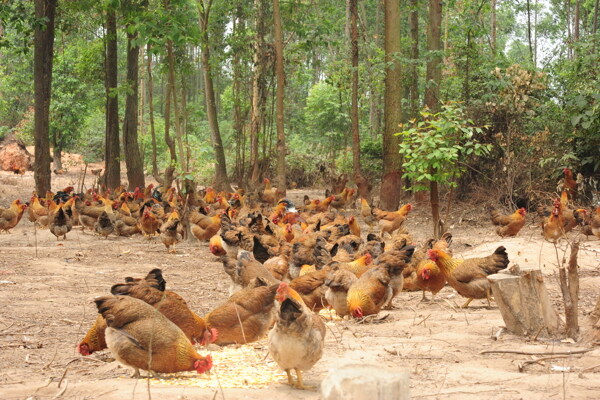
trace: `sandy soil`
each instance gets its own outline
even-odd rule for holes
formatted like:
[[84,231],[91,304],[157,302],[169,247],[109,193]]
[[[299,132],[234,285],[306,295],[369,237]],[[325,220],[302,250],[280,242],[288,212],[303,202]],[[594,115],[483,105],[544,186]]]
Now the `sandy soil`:
[[[36,230],[26,217],[12,233],[0,236],[0,399],[147,399],[254,399],[318,399],[318,390],[298,391],[287,387],[284,375],[279,374],[264,388],[251,388],[254,377],[262,369],[275,369],[267,355],[266,340],[237,350],[256,353],[256,362],[235,376],[247,375],[248,388],[218,388],[218,383],[227,381],[226,368],[215,363],[214,373],[198,388],[192,381],[167,379],[160,381],[135,380],[128,377],[130,372],[113,361],[108,350],[81,358],[74,348],[97,315],[92,298],[108,293],[110,286],[126,276],[144,276],[153,266],[162,268],[168,287],[182,295],[196,312],[202,315],[226,299],[229,279],[204,243],[192,242],[179,245],[177,254],[167,254],[162,243],[141,238],[110,237],[107,241],[74,228],[65,242],[59,242],[46,230]],[[504,325],[496,305],[488,310],[486,301],[474,301],[467,311],[457,308],[464,300],[448,286],[438,294],[436,303],[421,303],[421,293],[401,293],[388,317],[379,323],[366,324],[337,320],[329,321],[324,357],[305,376],[307,383],[317,387],[329,371],[346,362],[372,363],[394,369],[407,369],[411,374],[411,397],[440,399],[600,399],[600,348],[585,354],[528,365],[523,373],[518,372],[518,364],[533,357],[513,354],[480,354],[482,350],[501,349],[540,351],[563,351],[581,349],[582,345],[540,338],[535,341],[504,333],[497,342],[491,336]],[[555,248],[542,241],[537,226],[526,226],[518,238],[499,240],[484,217],[484,210],[460,205],[454,211],[450,222],[455,253],[462,257],[490,254],[498,245],[506,245],[511,261],[521,264],[542,266],[553,304],[562,311],[560,292],[557,287]],[[600,283],[600,240],[584,238],[580,255],[581,277],[580,317],[583,322],[598,298]],[[22,177],[1,173],[0,178],[0,206],[5,206],[17,196],[28,197],[34,187],[31,172]],[[418,242],[425,239],[430,230],[427,206],[417,208],[407,221],[407,227]],[[54,179],[57,189],[78,182],[79,169],[73,168],[66,174]],[[290,198],[299,200],[306,191],[291,191]],[[91,186],[94,177],[87,176],[86,185]]]

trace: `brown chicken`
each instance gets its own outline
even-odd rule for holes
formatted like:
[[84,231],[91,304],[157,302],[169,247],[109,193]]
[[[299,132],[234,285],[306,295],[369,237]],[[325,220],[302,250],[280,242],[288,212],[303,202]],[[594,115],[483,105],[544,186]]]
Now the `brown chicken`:
[[274,320],[274,299],[279,284],[268,285],[259,278],[254,281],[255,287],[247,287],[235,293],[224,303],[206,315],[204,319],[209,329],[215,329],[219,332],[216,345],[240,344],[249,343],[261,339],[272,325]]
[[360,252],[363,241],[359,236],[353,235],[348,235],[338,239],[330,250],[330,254],[332,255],[332,260],[340,262],[350,262],[360,257]]
[[372,208],[372,212],[375,217],[378,221],[381,231],[381,235],[384,236],[386,232],[391,236],[393,232],[397,230],[401,227],[405,220],[408,214],[413,208],[412,204],[409,203],[399,208],[399,210],[391,212],[384,211],[377,208]]
[[158,216],[152,211],[150,207],[144,207],[143,213],[141,218],[140,223],[141,230],[144,236],[148,237],[156,235],[161,225],[161,222]]
[[12,202],[10,207],[6,209],[0,207],[0,232],[5,231],[9,233],[10,229],[14,228],[18,223],[22,217],[25,209],[27,208],[27,204],[21,204],[20,200],[18,198]]
[[65,241],[66,239],[66,234],[71,231],[72,227],[72,223],[71,218],[69,218],[63,208],[63,205],[60,205],[57,210],[50,218],[49,229],[52,234],[56,236],[57,240],[62,236]]
[[375,261],[384,251],[386,246],[382,238],[374,234],[371,233],[367,235],[367,241],[364,248],[364,254],[369,253]]
[[571,170],[567,168],[564,168],[563,172],[564,176],[564,179],[563,190],[566,191],[570,199],[575,199],[577,194],[577,181],[574,179],[573,174]]
[[[435,296],[446,284],[446,278],[435,262],[434,262],[428,258],[420,261],[413,276],[415,286],[423,292],[423,296],[421,301],[428,301],[424,292],[428,291],[432,292],[432,301]],[[433,244],[432,249],[443,251],[451,257],[452,253],[449,247],[452,241],[452,235],[446,232],[442,237],[442,238]]]
[[226,212],[224,210],[219,212],[215,215],[211,217],[198,213],[195,219],[190,218],[191,226],[191,231],[194,236],[200,241],[207,241],[218,232],[221,227],[221,221],[223,216]]
[[411,258],[415,248],[411,246],[406,246],[405,248],[388,252],[379,257],[379,265],[367,271],[352,285],[348,291],[347,299],[348,311],[355,318],[363,318],[369,315],[375,315],[380,311],[382,307],[390,303],[393,297],[395,291],[401,290],[402,284],[402,271]]
[[98,218],[95,224],[95,231],[99,234],[107,239],[110,234],[114,232],[115,227],[113,222],[114,214],[111,213],[110,215],[105,211],[103,211]]
[[89,329],[84,338],[77,346],[77,350],[80,354],[84,356],[88,356],[97,351],[103,350],[107,348],[106,339],[105,340],[106,321],[102,315],[98,315],[96,320],[90,329]]
[[370,253],[366,253],[366,254],[359,258],[353,261],[339,264],[339,268],[347,270],[355,274],[358,279],[367,271],[373,267],[371,266],[372,260],[372,256]]
[[250,252],[244,250],[240,251],[237,260],[227,255],[222,256],[221,259],[225,271],[230,277],[232,281],[232,284],[230,288],[230,295],[240,290],[249,286],[256,278],[260,278],[270,284],[274,284],[279,283],[262,263],[258,262]]
[[372,229],[376,222],[375,218],[372,213],[372,210],[367,200],[363,198],[361,198],[361,203],[360,214],[364,222],[369,226],[369,230],[372,231]]
[[[323,320],[306,306],[300,296],[291,288],[287,284],[282,282],[277,290],[277,300],[281,303],[274,328],[269,332],[269,353],[277,363],[287,374],[289,384],[299,389],[305,389],[301,372],[309,369],[322,357],[326,328]],[[294,384],[291,372],[293,368],[296,372],[297,380]]]
[[491,289],[487,276],[497,273],[501,270],[507,268],[509,261],[505,246],[499,246],[492,255],[480,258],[460,259],[453,258],[445,252],[441,250],[428,250],[428,257],[434,261],[451,286],[462,296],[468,298],[461,308],[466,308],[473,299],[480,299],[487,298],[489,304],[491,297]]
[[496,231],[497,234],[502,237],[509,237],[516,236],[520,230],[521,230],[525,223],[526,210],[523,208],[516,210],[513,214],[509,215],[502,215],[495,209],[491,207],[490,214],[492,223],[497,226]]
[[114,295],[125,295],[137,298],[147,303],[156,308],[183,331],[190,341],[196,343],[207,344],[213,342],[218,335],[217,331],[208,329],[204,320],[191,310],[184,299],[176,293],[165,289],[166,283],[163,277],[161,269],[152,269],[144,279],[140,279],[126,278],[126,283],[113,285],[110,292]]
[[29,207],[30,215],[30,220],[32,220],[32,222],[36,222],[39,219],[43,217],[47,217],[49,213],[49,212],[48,208],[41,205],[40,203],[40,199],[36,196],[35,195],[31,198],[30,203],[30,209]]
[[276,189],[272,188],[271,182],[268,178],[264,178],[263,182],[265,186],[263,191],[262,192],[260,197],[262,202],[267,204],[271,206],[275,205],[276,201],[276,197],[275,190]]
[[324,284],[327,288],[325,295],[326,300],[334,309],[339,316],[343,317],[349,314],[347,302],[347,293],[352,284],[358,279],[355,274],[348,270],[339,268],[339,265],[334,264],[328,274]]
[[564,223],[564,219],[562,211],[562,206],[559,200],[557,198],[554,202],[554,206],[551,215],[543,222],[542,227],[542,234],[545,239],[552,242],[556,242],[559,238],[565,235]]
[[329,272],[329,267],[324,267],[324,268],[305,274],[294,279],[289,283],[290,287],[296,291],[302,298],[307,307],[312,311],[317,312],[326,307],[328,303],[325,297],[325,295],[327,288],[324,284]]
[[160,237],[162,242],[166,247],[168,252],[176,252],[174,246],[182,240],[182,235],[180,231],[181,226],[180,223],[179,213],[177,211],[173,211],[169,216],[166,222],[161,225],[160,230]]
[[95,300],[99,312],[105,319],[108,326],[105,333],[106,342],[114,357],[123,364],[132,367],[135,371],[133,377],[139,377],[139,369],[149,370],[153,375],[157,373],[169,373],[196,370],[199,374],[209,371],[212,366],[212,359],[210,355],[203,357],[195,349],[182,330],[151,306],[143,301],[129,296],[103,296]]
[[[352,190],[346,187],[340,193],[332,196],[334,198],[331,202],[331,207],[332,207],[338,210],[342,210],[349,206],[349,196],[352,192]],[[330,197],[328,192],[327,190],[326,197]]]

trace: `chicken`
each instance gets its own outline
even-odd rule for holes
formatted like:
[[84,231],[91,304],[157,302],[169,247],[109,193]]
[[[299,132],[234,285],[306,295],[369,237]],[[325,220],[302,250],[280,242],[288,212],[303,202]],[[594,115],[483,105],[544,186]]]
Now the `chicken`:
[[327,277],[323,284],[328,287],[324,295],[327,301],[334,309],[338,315],[342,317],[349,314],[347,302],[347,293],[352,284],[358,279],[355,274],[348,270],[339,268],[339,265],[333,265],[327,276]]
[[497,234],[502,237],[509,237],[516,236],[523,226],[524,226],[525,222],[526,211],[524,207],[517,210],[511,215],[502,215],[495,209],[491,207],[490,214],[492,223],[497,226],[496,231]]
[[288,277],[289,269],[289,260],[292,247],[290,244],[287,243],[282,245],[282,250],[280,255],[269,259],[263,264],[266,269],[272,274],[275,279],[282,281]]
[[591,230],[591,231],[596,237],[600,238],[600,207],[597,207],[594,214],[592,215],[590,224]]
[[229,275],[232,280],[232,284],[230,288],[230,295],[248,286],[253,282],[255,278],[260,278],[270,284],[279,283],[273,276],[264,266],[262,263],[258,262],[250,252],[241,250],[236,260],[227,255],[221,257],[225,272]]
[[428,258],[435,262],[437,266],[446,278],[448,283],[462,296],[468,299],[462,308],[466,308],[473,299],[480,299],[487,298],[489,304],[491,297],[491,289],[487,276],[497,273],[502,270],[508,267],[509,259],[505,247],[499,246],[492,255],[483,258],[455,259],[442,250],[428,250]]
[[376,259],[384,252],[385,248],[385,243],[381,237],[371,233],[367,235],[367,243],[365,244],[364,251],[365,255],[367,253],[371,254],[372,258]]
[[107,348],[106,339],[105,340],[106,320],[101,316],[103,315],[98,315],[96,320],[90,329],[89,329],[84,338],[77,346],[77,350],[80,354],[84,356],[88,356],[97,351],[103,350]]
[[351,233],[356,236],[360,237],[361,235],[361,229],[356,218],[352,215],[348,220],[348,225]]
[[344,236],[337,241],[331,249],[330,252],[333,261],[344,262],[349,262],[354,260],[360,257],[360,250],[363,240],[359,236],[353,235]]
[[221,211],[215,215],[211,217],[206,216],[199,213],[195,219],[190,218],[191,226],[191,231],[194,236],[200,241],[207,241],[218,232],[221,226],[222,218],[226,211]]
[[542,227],[542,234],[545,239],[552,242],[556,242],[559,238],[565,235],[564,223],[564,219],[562,211],[562,207],[560,202],[557,198],[554,202],[554,206],[551,215],[543,222]]
[[409,245],[404,248],[385,253],[380,256],[378,266],[370,269],[366,272],[355,282],[351,286],[348,291],[347,299],[348,311],[355,318],[362,318],[369,315],[374,315],[378,313],[382,307],[390,303],[395,292],[399,292],[402,287],[402,271],[411,258],[415,248]]
[[66,234],[71,231],[72,225],[71,218],[69,218],[61,205],[57,210],[50,218],[49,228],[50,232],[56,236],[57,240],[62,236],[65,241],[66,239]]
[[195,370],[200,374],[209,371],[212,366],[212,359],[210,355],[203,357],[197,352],[181,329],[151,306],[143,301],[127,296],[105,296],[94,299],[99,312],[105,319],[108,326],[105,333],[107,345],[114,357],[123,364],[134,368],[134,377],[139,377],[139,369],[149,370],[152,374],[159,373],[169,373]]
[[144,207],[142,216],[140,222],[141,230],[145,237],[155,236],[161,225],[161,222],[158,215],[149,207]]
[[[427,258],[420,261],[413,276],[415,286],[423,292],[422,301],[428,301],[424,292],[428,291],[432,292],[432,300],[437,293],[446,285],[446,278],[435,262]],[[435,250],[440,250],[451,256],[453,254],[449,248],[452,241],[452,235],[449,233],[445,233],[442,238],[433,244],[432,249]]]
[[110,292],[114,295],[127,295],[141,300],[156,308],[183,331],[187,338],[194,343],[199,343],[204,345],[214,341],[218,335],[218,332],[207,328],[205,321],[191,310],[184,299],[176,293],[169,290],[165,290],[166,284],[160,269],[154,269],[149,272],[145,278],[141,279],[125,278],[126,283],[113,285]]
[[330,270],[329,266],[324,268],[307,273],[292,280],[289,285],[293,289],[301,296],[306,306],[312,311],[317,312],[326,307],[328,303],[325,297],[325,295],[327,288],[324,284]]
[[42,217],[47,217],[49,213],[49,209],[45,207],[40,204],[40,199],[36,196],[35,195],[31,198],[30,203],[30,218],[31,222],[35,222]]
[[115,235],[127,237],[140,233],[141,229],[140,230],[140,225],[136,219],[130,216],[123,215],[117,214],[114,224],[115,230]]
[[261,197],[261,201],[271,206],[275,205],[276,201],[276,197],[275,190],[272,186],[270,180],[266,177],[263,182],[265,185],[264,189],[262,192]]
[[177,228],[180,228],[180,222],[179,215],[177,211],[173,211],[166,222],[161,225],[160,230],[160,237],[162,242],[166,247],[168,252],[175,252],[174,247],[172,250],[170,246],[174,246],[182,240],[182,235]]
[[318,268],[321,268],[331,260],[331,255],[327,247],[327,242],[322,236],[314,234],[312,236],[308,237],[304,241],[294,243],[292,249],[292,253],[289,266],[289,273],[291,278],[295,278],[299,276],[300,268],[304,265],[314,265]]
[[255,280],[256,287],[247,287],[235,293],[224,303],[206,315],[204,319],[209,329],[214,329],[218,331],[217,345],[238,344],[249,343],[261,339],[272,325],[274,320],[274,299],[279,284],[268,285],[259,278]]
[[[331,202],[331,207],[332,207],[338,210],[342,210],[346,208],[347,205],[349,205],[349,196],[352,192],[350,188],[345,187],[339,194],[335,195],[332,195],[333,199]],[[327,192],[325,197],[329,197],[329,192]]]
[[360,214],[364,222],[368,225],[370,230],[372,230],[372,229],[375,224],[375,219],[372,213],[372,210],[367,200],[363,198],[361,198],[361,203]]
[[353,261],[345,263],[340,263],[339,268],[347,270],[353,273],[358,278],[371,268],[372,256],[370,253],[366,253],[366,254],[359,258]]
[[[325,325],[321,318],[310,310],[304,303],[301,297],[283,281],[277,289],[277,300],[281,303],[275,326],[269,333],[269,352],[278,365],[286,372],[289,384],[299,389],[305,389],[301,372],[310,369],[322,356],[326,331]],[[292,368],[296,370],[297,380],[294,386],[291,372]]]
[[577,194],[577,181],[573,178],[573,174],[571,170],[567,168],[563,168],[564,179],[563,186],[563,190],[567,192],[568,195],[571,200],[575,199]]
[[98,218],[95,224],[95,231],[107,239],[110,234],[114,232],[114,225],[113,221],[111,217],[115,218],[114,215],[110,215],[105,211],[103,211]]
[[397,211],[389,212],[384,211],[377,208],[372,208],[372,212],[375,217],[378,221],[381,231],[382,237],[387,233],[391,236],[393,232],[397,230],[401,227],[405,220],[408,214],[413,208],[412,204],[409,203],[401,207]]
[[319,213],[328,211],[329,208],[331,204],[334,199],[334,196],[330,196],[322,200],[316,199],[311,201],[305,206],[305,210],[308,211],[313,211]]
[[18,198],[12,202],[10,207],[6,209],[0,207],[0,232],[3,231],[10,233],[10,229],[14,228],[18,223],[22,217],[24,211],[28,206],[25,204],[21,204],[20,200]]
[[96,221],[102,212],[106,210],[104,205],[98,206],[94,206],[88,199],[84,202],[81,198],[76,198],[75,203],[75,208],[79,216],[79,222],[83,229],[88,228],[94,231]]

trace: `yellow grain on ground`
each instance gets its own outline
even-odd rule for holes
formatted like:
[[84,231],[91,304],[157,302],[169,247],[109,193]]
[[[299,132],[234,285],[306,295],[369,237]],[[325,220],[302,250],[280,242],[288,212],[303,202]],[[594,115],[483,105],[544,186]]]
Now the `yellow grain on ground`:
[[173,374],[166,374],[160,378],[149,380],[153,383],[160,384],[218,389],[219,387],[226,388],[265,388],[275,382],[287,382],[287,376],[269,357],[265,357],[267,350],[267,341],[238,346],[227,346],[215,351],[199,351],[202,355],[210,354],[213,360],[213,366],[209,374],[199,374],[192,371]]

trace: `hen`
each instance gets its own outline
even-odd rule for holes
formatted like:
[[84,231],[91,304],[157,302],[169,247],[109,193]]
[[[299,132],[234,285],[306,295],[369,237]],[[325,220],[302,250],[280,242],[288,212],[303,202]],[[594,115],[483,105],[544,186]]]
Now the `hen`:
[[[281,303],[274,328],[269,332],[269,352],[278,365],[286,372],[289,384],[299,389],[305,389],[302,377],[302,372],[311,368],[322,356],[326,331],[325,325],[321,318],[310,310],[304,303],[301,297],[283,281],[277,289],[277,300]],[[292,368],[296,370],[297,380],[295,386],[291,372]]]
[[158,373],[169,373],[196,370],[199,374],[209,371],[212,366],[212,359],[210,355],[203,357],[195,349],[182,330],[151,306],[143,301],[127,296],[103,296],[95,300],[99,312],[105,318],[107,325],[105,335],[107,346],[116,359],[123,364],[134,368],[134,377],[139,377],[139,369],[148,370],[153,374]]
[[[432,300],[437,293],[446,285],[446,278],[436,264],[436,263],[429,259],[422,259],[417,266],[414,278],[415,286],[423,292],[422,302],[427,300],[425,293],[427,291],[432,292]],[[442,236],[442,238],[433,244],[432,249],[435,250],[440,250],[451,256],[453,254],[449,248],[452,241],[452,234],[447,233]]]
[[220,345],[249,343],[261,339],[272,325],[274,318],[274,299],[279,284],[268,285],[259,278],[255,280],[256,287],[247,287],[235,293],[224,303],[206,315],[204,319],[209,329],[216,329],[219,333],[215,344]]
[[105,211],[103,211],[98,218],[96,222],[94,227],[96,232],[108,239],[109,234],[113,233],[115,228],[112,218],[114,218],[114,215],[110,215]]
[[388,253],[387,257],[385,252],[379,259],[380,264],[376,267],[368,270],[350,287],[347,297],[347,302],[349,313],[356,318],[362,318],[369,315],[374,315],[378,313],[384,305],[388,304],[392,299],[395,291],[401,290],[402,282],[402,271],[411,258],[415,248],[411,246],[407,246],[399,250],[394,250]]
[[49,228],[50,232],[56,236],[57,240],[62,236],[65,241],[66,239],[66,234],[71,231],[72,225],[71,218],[68,217],[65,212],[62,205],[58,207],[58,209],[50,218]]
[[347,302],[347,293],[352,284],[358,279],[355,274],[348,270],[344,269],[340,269],[338,265],[333,265],[327,276],[327,277],[323,284],[328,287],[324,295],[327,301],[334,309],[338,315],[342,317],[349,314]]
[[9,230],[15,227],[21,219],[25,209],[27,208],[27,204],[21,204],[19,199],[17,199],[12,202],[10,207],[6,209],[0,208],[0,232],[5,231],[9,234]]
[[413,208],[412,204],[409,203],[399,208],[399,210],[391,212],[387,212],[374,207],[372,208],[372,212],[375,217],[378,221],[381,231],[381,235],[384,236],[386,232],[391,236],[392,233],[400,228],[404,222],[408,214]]
[[272,284],[279,283],[264,265],[256,260],[250,252],[242,250],[240,251],[237,259],[232,258],[227,255],[221,256],[221,260],[225,271],[230,277],[232,281],[232,284],[230,288],[230,295],[240,290],[249,286],[256,278],[260,278],[265,282]]
[[182,240],[182,236],[179,230],[180,226],[180,222],[179,215],[177,211],[173,211],[170,215],[166,222],[161,225],[160,230],[160,237],[162,242],[166,247],[168,252],[175,252],[174,246]]
[[496,231],[497,234],[502,237],[509,237],[516,236],[520,230],[521,230],[525,223],[526,210],[523,208],[516,210],[513,214],[509,215],[502,215],[495,209],[491,207],[490,214],[492,223],[497,226]]
[[298,277],[292,280],[289,285],[293,289],[301,296],[306,306],[311,310],[317,312],[326,307],[327,305],[327,301],[325,295],[327,288],[324,284],[329,272],[328,266],[323,268]]
[[505,247],[499,246],[492,255],[482,258],[460,259],[454,259],[445,252],[441,250],[428,250],[428,257],[434,261],[451,286],[462,296],[468,299],[462,308],[466,308],[473,299],[480,299],[487,298],[489,304],[491,293],[490,284],[486,276],[497,273],[507,267],[509,262]]
[[554,206],[551,214],[542,224],[542,234],[545,239],[552,242],[556,242],[559,238],[565,235],[564,218],[560,201],[557,198],[554,202]]

